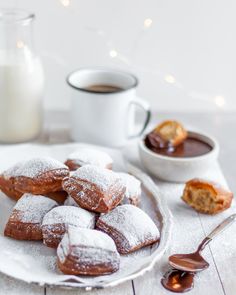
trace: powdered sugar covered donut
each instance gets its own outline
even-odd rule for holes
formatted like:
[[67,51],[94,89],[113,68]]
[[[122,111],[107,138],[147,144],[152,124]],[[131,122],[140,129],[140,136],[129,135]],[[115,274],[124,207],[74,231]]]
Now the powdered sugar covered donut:
[[131,204],[136,206],[140,203],[141,193],[141,182],[135,177],[127,173],[118,173],[122,180],[126,188],[124,199],[122,200],[122,204]]
[[122,205],[117,207],[109,213],[101,215],[98,220],[96,225],[98,229],[99,229],[111,236],[115,242],[119,253],[126,254],[134,251],[148,245],[155,243],[160,238],[159,230],[149,216],[142,210],[135,206],[131,205]]
[[114,241],[107,235],[97,230],[85,229],[76,230],[76,228],[69,227],[68,232],[66,232],[62,240],[57,249],[58,263],[59,268],[62,272],[66,274],[77,275],[102,275],[111,273],[117,271],[119,268],[120,258],[115,245]]
[[71,175],[63,180],[63,188],[76,202],[80,206],[88,210],[98,212],[108,212],[119,204],[122,200],[124,196],[125,188],[121,179],[118,174],[110,170],[91,165],[87,165],[80,168]]
[[61,240],[68,226],[72,226],[76,227],[78,231],[82,228],[94,228],[95,224],[95,214],[78,207],[68,206],[62,206],[55,208],[46,214],[43,220],[42,225],[43,238],[44,244],[49,247],[56,248]]
[[22,240],[42,240],[42,234],[41,225],[44,215],[48,212],[53,208],[57,206],[56,202],[46,197],[40,195],[24,194],[21,198],[16,204],[5,228],[4,235],[15,239]]
[[56,160],[48,157],[43,157],[41,158],[34,158],[24,162],[16,169],[13,175],[15,189],[23,193],[44,194],[60,191],[63,189],[61,184],[63,178],[69,175],[69,170],[67,166]]
[[79,148],[68,156],[68,158],[65,163],[69,168],[71,170],[77,170],[78,168],[83,166],[89,164],[101,167],[103,168],[112,169],[112,165],[113,161],[111,157],[106,153],[100,150],[86,147],[79,147]]

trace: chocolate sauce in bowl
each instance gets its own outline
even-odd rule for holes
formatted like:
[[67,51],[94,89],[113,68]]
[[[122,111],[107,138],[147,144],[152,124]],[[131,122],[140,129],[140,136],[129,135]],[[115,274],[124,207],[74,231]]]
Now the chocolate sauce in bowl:
[[194,286],[194,278],[195,274],[191,272],[187,272],[175,269],[171,269],[166,272],[161,280],[163,287],[170,291],[178,293],[182,293],[190,291]]
[[147,148],[148,148],[155,153],[165,156],[180,158],[197,157],[208,153],[213,149],[212,146],[205,142],[199,139],[189,136],[186,138],[184,142],[179,145],[175,147],[172,146],[168,144],[168,142],[160,138],[160,136],[152,132],[146,136],[145,140],[145,144]]

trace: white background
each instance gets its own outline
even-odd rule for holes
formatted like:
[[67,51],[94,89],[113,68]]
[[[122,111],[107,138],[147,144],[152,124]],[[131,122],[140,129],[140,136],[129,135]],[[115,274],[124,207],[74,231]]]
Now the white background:
[[234,81],[236,77],[236,19],[235,15],[236,7],[236,2],[232,0],[132,0],[33,0],[0,0],[0,7],[13,7],[24,8],[36,13],[37,18],[35,24],[35,41],[44,65],[47,83],[45,98],[45,107],[51,109],[65,109],[69,107],[70,90],[65,82],[66,75],[77,67],[92,65],[115,66],[135,73],[141,79],[138,91],[139,96],[146,98],[157,111],[229,111],[236,110],[236,89]]

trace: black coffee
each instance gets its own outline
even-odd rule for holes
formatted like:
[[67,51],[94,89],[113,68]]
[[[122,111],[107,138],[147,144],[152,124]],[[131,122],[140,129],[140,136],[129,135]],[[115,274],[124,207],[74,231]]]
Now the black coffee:
[[84,88],[86,90],[91,92],[108,93],[112,93],[117,92],[122,90],[122,88],[117,86],[112,85],[100,84],[93,84],[95,85],[91,85]]

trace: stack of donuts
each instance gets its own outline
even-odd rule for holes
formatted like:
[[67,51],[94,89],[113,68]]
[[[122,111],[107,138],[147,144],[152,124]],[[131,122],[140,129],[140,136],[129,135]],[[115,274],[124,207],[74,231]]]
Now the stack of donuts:
[[6,225],[4,235],[10,238],[18,240],[40,240],[48,247],[55,248],[57,253],[58,268],[65,274],[96,276],[113,273],[119,269],[120,261],[120,255],[125,255],[144,247],[157,242],[160,237],[159,230],[149,216],[138,207],[141,199],[141,182],[133,176],[126,173],[119,173],[112,170],[113,161],[109,155],[99,150],[82,147],[69,155],[64,164],[52,158],[35,158],[18,163],[4,172],[0,176],[0,190],[9,197],[17,201]]

